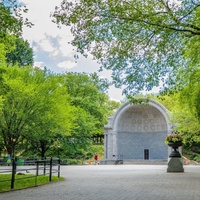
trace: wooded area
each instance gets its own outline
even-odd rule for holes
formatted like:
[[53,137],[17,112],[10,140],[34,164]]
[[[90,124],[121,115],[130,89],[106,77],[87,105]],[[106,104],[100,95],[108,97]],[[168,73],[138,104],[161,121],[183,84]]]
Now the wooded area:
[[[199,84],[200,70],[199,66],[200,60],[200,5],[198,1],[181,0],[176,2],[165,0],[156,1],[118,0],[107,0],[103,1],[97,0],[82,0],[78,1],[63,1],[61,6],[57,6],[53,15],[54,23],[70,26],[74,37],[72,44],[77,48],[77,52],[86,55],[89,51],[103,68],[112,70],[113,83],[118,87],[125,86],[124,92],[129,99],[134,99],[136,94],[144,90],[149,91],[155,86],[161,86],[161,92],[154,97],[166,106],[172,113],[172,123],[177,125],[173,128],[184,136],[185,148],[196,160],[200,160],[199,152],[200,138],[200,103],[200,89]],[[33,51],[28,42],[21,37],[22,25],[32,26],[31,22],[22,18],[21,12],[29,12],[25,7],[18,5],[16,1],[5,0],[0,2],[0,125],[0,151],[11,155],[15,154],[32,157],[36,155],[41,157],[60,154],[71,159],[75,158],[84,159],[90,158],[98,148],[102,150],[103,146],[94,146],[92,136],[103,134],[103,125],[107,123],[107,118],[120,104],[110,100],[106,94],[109,84],[107,80],[99,78],[97,74],[71,73],[56,74],[46,69],[33,68]]]

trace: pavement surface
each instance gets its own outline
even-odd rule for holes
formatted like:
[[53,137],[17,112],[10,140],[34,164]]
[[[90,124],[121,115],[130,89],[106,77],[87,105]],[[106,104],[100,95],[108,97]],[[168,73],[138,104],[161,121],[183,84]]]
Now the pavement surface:
[[86,166],[61,166],[61,174],[66,180],[28,189],[9,192],[4,193],[0,193],[0,200],[148,200],[200,200],[200,166],[190,165],[184,166],[185,173],[167,173],[167,166],[161,165],[92,165]]

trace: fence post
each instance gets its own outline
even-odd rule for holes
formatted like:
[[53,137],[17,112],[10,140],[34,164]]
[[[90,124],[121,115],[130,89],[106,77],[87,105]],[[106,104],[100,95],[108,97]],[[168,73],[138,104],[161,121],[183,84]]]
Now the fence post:
[[53,160],[51,156],[50,163],[50,168],[49,181],[52,181],[52,166]]
[[61,161],[59,157],[58,159],[58,177],[60,177],[60,165]]
[[37,162],[36,175],[37,177],[39,174],[39,162]]
[[35,183],[35,187],[37,184],[37,178],[39,174],[39,162],[36,161],[37,164],[36,171]]
[[15,176],[16,172],[17,160],[17,158],[13,158],[12,161],[12,171],[11,184],[11,189],[14,189]]
[[44,159],[44,166],[43,173],[45,176],[46,172],[46,161],[47,161],[46,157],[42,158]]

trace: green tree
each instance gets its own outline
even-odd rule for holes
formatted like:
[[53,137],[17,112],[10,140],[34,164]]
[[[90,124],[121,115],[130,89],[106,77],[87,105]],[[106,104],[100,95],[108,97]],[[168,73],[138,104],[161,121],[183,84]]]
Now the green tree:
[[191,111],[194,115],[200,122],[200,107],[199,103],[200,97],[200,83],[199,79],[200,75],[200,68],[197,68],[191,75],[189,81],[189,82],[182,92],[181,93],[181,98],[182,102],[183,102],[188,105]]
[[[0,64],[5,63],[6,57],[6,53],[8,53],[13,50],[14,50],[16,41],[15,37],[17,36],[17,37],[21,36],[22,32],[22,26],[25,25],[29,27],[31,27],[33,24],[26,19],[23,19],[22,13],[28,11],[27,8],[15,0],[0,0]],[[24,56],[24,51],[23,53],[21,52]]]
[[200,154],[199,148],[200,144],[200,122],[197,117],[194,111],[194,109],[187,100],[192,98],[190,93],[190,96],[186,96],[185,91],[183,92],[174,93],[173,95],[159,97],[157,100],[161,102],[171,113],[170,118],[170,123],[172,124],[173,130],[178,132],[182,134],[184,139],[184,146],[183,151],[187,156],[191,155],[191,156],[190,160],[194,158],[196,154]]
[[5,64],[6,62],[6,56],[5,45],[2,43],[0,43],[0,62],[1,64]]
[[200,146],[200,108],[199,104],[200,96],[200,84],[199,80],[200,72],[200,68],[197,68],[194,73],[190,76],[189,82],[185,88],[181,91],[180,99],[182,99],[180,101],[184,107],[185,114],[184,118],[189,119],[187,120],[192,126],[188,125],[190,124],[185,124],[185,129],[189,129],[188,133],[189,131],[188,137],[192,138],[190,139],[192,140],[188,140],[199,145],[197,146]]
[[108,115],[109,109],[108,111],[107,106],[108,98],[105,92],[107,90],[108,86],[105,81],[104,79],[99,79],[95,74],[87,75],[89,74],[72,73],[68,73],[64,75],[65,79],[64,78],[64,83],[70,96],[71,104],[76,107],[78,107],[82,109],[90,115],[93,119],[93,123],[95,123],[95,125],[93,129],[93,133],[103,133],[103,126],[106,122]]
[[6,34],[12,34],[10,35],[20,36],[22,33],[22,26],[24,25],[30,27],[32,27],[34,24],[30,22],[27,18],[23,18],[23,13],[27,13],[28,11],[28,10],[24,4],[17,0],[0,0],[0,35],[2,40]]
[[183,95],[182,92],[178,92],[170,95],[169,96],[155,97],[154,98],[166,107],[171,113],[169,117],[170,117],[170,122],[174,130],[175,130],[184,134],[184,133],[189,134],[197,134],[200,130],[200,124],[197,117],[196,116],[192,110],[192,108],[189,103],[188,105],[187,99],[189,99],[190,98],[185,99],[186,96],[185,95],[183,99]]
[[80,107],[76,107],[76,109],[74,109],[74,113],[76,117],[77,118],[73,121],[73,125],[72,127],[70,136],[64,137],[61,139],[62,143],[61,149],[64,150],[64,156],[68,158],[80,160],[81,158],[82,160],[87,159],[88,154],[92,153],[91,152],[91,147],[93,144],[92,139],[92,135],[95,133],[96,127],[95,128],[96,123],[95,118],[86,111]]
[[24,41],[23,39],[19,38],[14,38],[15,48],[6,54],[6,60],[8,65],[14,65],[25,66],[29,65],[32,66],[34,62],[33,59],[33,51],[28,42],[29,41]]
[[17,9],[16,4],[11,2],[12,1],[8,1],[2,0],[4,1],[0,1],[0,35],[1,41],[5,38],[8,33],[11,34],[17,34],[17,35],[21,34],[22,30],[22,18],[18,19],[16,15],[12,15],[14,14],[14,10],[15,10],[17,15]]
[[68,95],[66,92],[66,88],[61,86],[54,75],[44,70],[44,71],[37,68],[26,67],[22,68],[13,66],[14,67],[1,67],[3,70],[3,85],[0,92],[3,98],[3,105],[0,114],[0,133],[3,138],[5,147],[10,155],[13,155],[15,147],[22,143],[26,139],[35,149],[39,151],[41,156],[44,157],[46,152],[53,143],[57,134],[70,134],[70,130],[71,122],[73,118],[71,112],[72,109],[68,100]]
[[55,141],[59,140],[59,135],[68,136],[72,134],[72,126],[75,119],[74,110],[70,103],[69,96],[67,92],[65,87],[60,84],[58,80],[56,75],[51,76],[47,78],[48,79],[43,80],[42,87],[40,82],[40,89],[38,93],[39,96],[43,96],[43,100],[39,103],[40,111],[39,109],[40,114],[38,113],[34,120],[34,124],[30,127],[31,129],[32,135],[28,134],[26,138],[33,148],[39,152],[42,158],[44,158],[48,150],[53,147]]
[[109,100],[106,94],[107,89],[109,85],[105,79],[100,79],[96,74],[74,73],[68,73],[60,76],[63,82],[70,97],[70,101],[72,105],[76,108],[73,112],[76,117],[73,123],[70,136],[62,138],[61,152],[69,158],[84,159],[88,159],[94,153],[92,149],[93,141],[93,136],[98,135],[102,135],[104,132],[103,126],[107,123],[108,116],[112,114],[113,109],[119,106],[119,103],[114,102]]
[[77,51],[85,55],[89,52],[100,62],[103,68],[112,70],[112,74],[113,80],[116,86],[126,85],[124,92],[127,94],[134,94],[142,90],[149,90],[163,82],[163,88],[167,87],[170,89],[179,84],[184,85],[183,77],[189,76],[194,69],[199,65],[200,57],[200,3],[196,0],[192,1],[186,0],[175,1],[163,0],[158,1],[156,0],[129,0],[131,1],[123,0],[86,0],[74,1],[63,1],[61,7],[57,7],[54,13],[54,21],[59,24],[69,25],[74,36],[72,44],[77,47]]

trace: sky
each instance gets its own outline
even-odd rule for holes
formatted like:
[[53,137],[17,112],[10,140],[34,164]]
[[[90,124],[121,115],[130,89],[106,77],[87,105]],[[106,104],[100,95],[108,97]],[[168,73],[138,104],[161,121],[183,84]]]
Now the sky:
[[[74,57],[75,53],[74,47],[68,43],[73,39],[73,37],[70,31],[70,27],[62,26],[61,30],[51,21],[50,14],[54,12],[55,6],[59,6],[62,0],[20,0],[21,3],[25,4],[28,9],[29,9],[27,14],[23,16],[27,18],[35,25],[31,28],[25,27],[23,29],[23,38],[28,41],[33,49],[34,53],[34,65],[38,67],[42,68],[46,67],[52,71],[57,73],[68,72],[79,72],[92,73],[97,72],[101,78],[107,78],[111,81],[111,71],[105,70],[99,74],[98,70],[100,66],[96,61],[92,60],[92,56],[89,56],[86,58],[80,55],[77,63]],[[109,98],[113,100],[122,100],[125,98],[122,94],[122,90],[115,88],[113,85],[108,92]]]

